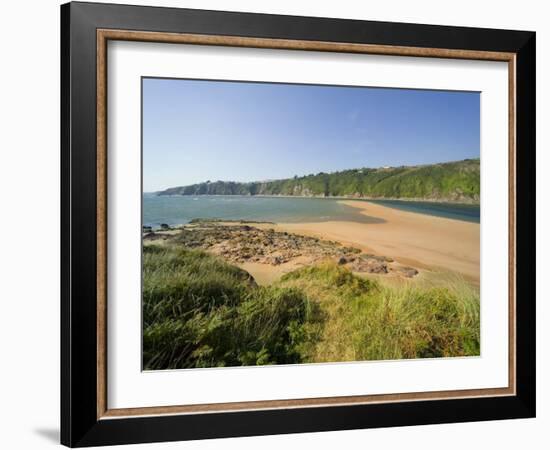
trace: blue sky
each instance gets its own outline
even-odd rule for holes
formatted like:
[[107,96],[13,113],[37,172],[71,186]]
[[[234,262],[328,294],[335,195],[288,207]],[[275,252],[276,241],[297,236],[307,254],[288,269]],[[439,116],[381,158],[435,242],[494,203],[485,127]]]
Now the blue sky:
[[145,192],[211,180],[251,181],[284,178],[313,173],[334,171],[352,168],[423,164],[479,157],[480,133],[480,93],[395,89],[187,80],[143,78],[143,185]]

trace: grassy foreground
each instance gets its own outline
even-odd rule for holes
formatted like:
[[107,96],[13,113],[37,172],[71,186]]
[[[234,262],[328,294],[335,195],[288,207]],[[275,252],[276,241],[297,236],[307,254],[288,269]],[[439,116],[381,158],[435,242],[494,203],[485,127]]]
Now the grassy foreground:
[[456,281],[443,288],[386,287],[375,281],[356,276],[346,268],[330,263],[303,268],[288,274],[271,286],[257,286],[248,273],[206,252],[173,246],[145,245],[143,259],[143,366],[145,370],[180,368],[325,362],[479,355],[479,294],[464,282]]

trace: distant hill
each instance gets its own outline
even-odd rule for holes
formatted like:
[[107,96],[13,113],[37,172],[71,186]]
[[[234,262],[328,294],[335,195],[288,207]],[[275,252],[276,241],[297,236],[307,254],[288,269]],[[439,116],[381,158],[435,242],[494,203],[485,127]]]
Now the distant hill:
[[174,187],[158,192],[157,195],[252,195],[275,196],[330,197],[397,199],[409,199],[472,203],[479,203],[480,193],[480,158],[427,165],[353,169],[330,173],[321,173],[279,180],[250,182],[210,181],[186,186]]

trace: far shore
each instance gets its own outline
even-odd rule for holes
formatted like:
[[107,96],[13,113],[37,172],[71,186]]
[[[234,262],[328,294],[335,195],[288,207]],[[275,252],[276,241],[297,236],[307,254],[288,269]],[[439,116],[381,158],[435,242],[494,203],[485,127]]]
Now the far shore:
[[332,221],[312,223],[281,223],[263,226],[340,242],[346,245],[352,245],[366,252],[391,257],[403,264],[408,264],[418,268],[456,272],[469,281],[479,284],[480,274],[480,224],[404,211],[365,201],[342,200],[342,204],[361,209],[363,214],[383,219],[383,223],[362,223],[342,221]]
[[341,200],[358,201],[391,201],[414,202],[437,203],[443,203],[455,205],[474,206],[480,206],[479,199],[466,199],[434,198],[398,197],[387,197],[349,196],[335,196],[313,195],[309,196],[301,195],[292,195],[280,194],[276,195],[256,194],[252,195],[240,194],[164,194],[163,191],[155,191],[153,192],[144,192],[144,194],[171,197],[199,197],[203,196],[214,197],[226,197],[230,196],[239,197],[278,198],[311,199]]

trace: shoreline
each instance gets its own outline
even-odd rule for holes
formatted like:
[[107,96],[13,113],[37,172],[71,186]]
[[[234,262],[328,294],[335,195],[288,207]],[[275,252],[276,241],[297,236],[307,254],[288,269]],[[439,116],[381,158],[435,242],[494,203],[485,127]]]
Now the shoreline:
[[342,204],[361,209],[362,214],[383,219],[383,223],[362,223],[339,221],[300,223],[279,223],[274,225],[275,229],[331,240],[335,240],[343,244],[356,246],[363,251],[393,258],[402,263],[429,270],[456,272],[475,284],[479,284],[480,274],[480,224],[396,209],[369,202],[358,202],[343,199]]
[[284,198],[307,199],[345,200],[356,201],[392,201],[415,202],[437,203],[453,205],[474,206],[480,206],[480,200],[465,201],[461,201],[439,198],[423,198],[387,197],[339,196],[320,196],[289,195],[285,194],[275,195],[256,194],[252,195],[240,194],[162,194],[158,191],[154,192],[144,192],[143,194],[153,195],[160,197],[240,197],[251,198],[255,197],[262,198]]
[[[420,280],[431,273],[451,273],[458,274],[471,283],[479,286],[480,270],[480,224],[397,209],[366,201],[359,202],[350,199],[340,201],[351,207],[359,209],[361,214],[382,219],[381,223],[363,223],[348,221],[307,222],[297,223],[282,223],[235,221],[213,221],[218,225],[223,226],[238,225],[250,225],[256,229],[290,233],[301,236],[314,238],[356,248],[365,253],[393,259],[400,266],[411,266],[420,270]],[[251,260],[241,261],[238,265],[259,279],[262,284],[272,282],[287,272],[302,266],[301,258],[293,258],[280,264],[272,265]],[[179,227],[186,228],[199,224],[186,224]]]

